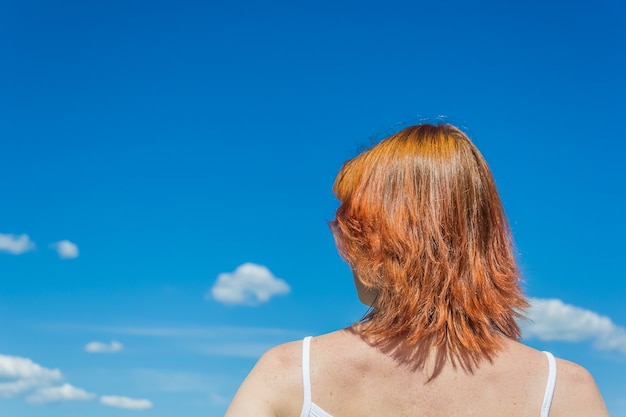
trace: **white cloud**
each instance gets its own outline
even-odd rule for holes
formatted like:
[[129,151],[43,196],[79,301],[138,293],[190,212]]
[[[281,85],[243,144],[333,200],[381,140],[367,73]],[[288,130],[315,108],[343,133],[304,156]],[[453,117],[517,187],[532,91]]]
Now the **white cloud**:
[[27,234],[23,234],[18,236],[11,234],[4,234],[0,233],[0,251],[4,251],[15,255],[24,253],[31,250],[35,248],[35,244],[32,242]]
[[232,273],[220,273],[215,284],[207,296],[225,304],[235,304],[256,305],[268,301],[272,296],[289,293],[290,289],[289,285],[283,280],[275,277],[266,267],[251,263],[246,263],[241,265]]
[[22,379],[41,378],[48,380],[61,379],[61,372],[57,369],[51,369],[45,368],[27,358],[13,356],[3,355],[0,354],[0,377],[9,378],[18,378]]
[[128,409],[139,410],[152,408],[152,402],[146,399],[135,399],[126,397],[118,396],[100,396],[100,402],[104,405],[111,407],[121,408]]
[[0,383],[0,397],[8,398],[37,387],[46,386],[53,382],[61,379],[63,374],[57,369],[47,369],[27,358],[4,355],[0,354],[0,379],[9,380],[5,382]]
[[34,404],[41,404],[53,402],[78,400],[83,401],[87,401],[92,400],[95,396],[95,394],[89,393],[83,390],[66,383],[60,386],[47,387],[39,388],[34,394],[30,395],[26,398],[27,401]]
[[109,344],[101,342],[94,341],[86,344],[85,349],[87,352],[94,353],[113,353],[121,351],[123,349],[123,345],[116,341],[112,341]]
[[48,381],[42,381],[35,379],[20,379],[14,381],[8,382],[4,382],[0,383],[0,398],[10,398],[22,393],[30,390],[44,383],[48,383]]
[[74,243],[68,240],[62,240],[51,245],[57,252],[58,256],[62,259],[71,259],[79,257],[79,251],[78,246]]
[[[11,398],[21,394],[27,394],[26,401],[32,404],[43,404],[66,401],[89,401],[94,399],[97,395],[66,383],[59,385],[53,385],[64,378],[59,370],[46,368],[27,358],[0,354],[0,398]],[[102,396],[99,401],[106,406],[130,409],[144,409],[151,408],[152,404],[149,400],[115,396]],[[113,341],[110,345],[102,344],[109,349],[118,349],[119,343]]]
[[531,299],[531,308],[529,312],[530,323],[523,323],[523,337],[558,341],[577,342],[585,340],[590,340],[596,348],[604,350],[616,350],[626,354],[626,329],[613,323],[610,318],[582,308],[567,304],[557,299]]

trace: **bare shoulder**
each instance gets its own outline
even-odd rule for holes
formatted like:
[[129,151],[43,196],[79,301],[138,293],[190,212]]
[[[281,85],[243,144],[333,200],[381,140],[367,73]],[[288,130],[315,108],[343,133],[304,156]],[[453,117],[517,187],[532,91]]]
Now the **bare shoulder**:
[[275,346],[263,354],[255,367],[259,369],[259,372],[265,372],[269,374],[273,373],[283,375],[286,373],[293,373],[293,371],[299,371],[301,365],[302,343],[301,341],[294,341]]
[[292,415],[302,401],[302,391],[301,362],[302,342],[296,341],[276,346],[263,354],[244,381],[235,395],[226,414],[226,417],[241,417],[253,415],[263,417],[271,417],[287,415]]
[[581,416],[608,417],[609,415],[600,392],[594,379],[590,373],[583,367],[575,363],[561,359],[557,359],[557,380],[552,408],[555,416]]
[[288,390],[296,384],[301,385],[302,341],[294,341],[275,346],[263,354],[249,375],[261,379],[269,387],[273,389]]

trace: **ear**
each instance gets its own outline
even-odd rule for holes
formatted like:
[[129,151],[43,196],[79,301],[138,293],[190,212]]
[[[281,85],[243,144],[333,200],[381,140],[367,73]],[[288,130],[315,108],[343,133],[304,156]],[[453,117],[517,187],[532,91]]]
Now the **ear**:
[[366,287],[363,283],[359,278],[355,271],[353,269],[353,276],[355,285],[359,300],[366,306],[372,306],[377,297],[379,292],[377,288]]

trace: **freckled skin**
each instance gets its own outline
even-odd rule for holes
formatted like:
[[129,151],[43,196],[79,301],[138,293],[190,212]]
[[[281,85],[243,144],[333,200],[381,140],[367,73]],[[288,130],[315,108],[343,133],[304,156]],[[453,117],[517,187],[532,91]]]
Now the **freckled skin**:
[[[544,354],[514,341],[505,340],[503,350],[490,362],[483,362],[472,375],[447,364],[436,379],[428,382],[428,371],[432,365],[427,363],[425,369],[417,370],[392,358],[362,341],[353,331],[342,330],[313,338],[311,346],[311,380],[313,402],[336,417],[367,416],[389,417],[512,416],[539,417],[547,376],[547,361]],[[227,412],[226,417],[299,417],[302,407],[301,342],[297,341],[274,347],[262,357],[240,388]],[[557,382],[550,417],[607,417],[608,413],[593,378],[584,368],[563,360],[557,360]]]
[[[503,338],[501,351],[490,361],[484,361],[471,375],[447,363],[435,380],[429,380],[433,369],[433,353],[426,361],[423,368],[418,369],[395,358],[364,342],[356,326],[313,338],[311,345],[311,385],[313,402],[335,417],[371,416],[382,417],[467,417],[471,416],[492,417],[512,416],[519,417],[539,417],[548,375],[548,365],[545,354],[515,341]],[[302,342],[296,341],[277,346],[263,355],[237,392],[225,417],[300,417],[303,401],[302,372],[301,362]],[[557,358],[557,382],[549,417],[609,417],[601,395],[591,375],[579,365]],[[375,296],[354,277],[360,301],[370,304]]]

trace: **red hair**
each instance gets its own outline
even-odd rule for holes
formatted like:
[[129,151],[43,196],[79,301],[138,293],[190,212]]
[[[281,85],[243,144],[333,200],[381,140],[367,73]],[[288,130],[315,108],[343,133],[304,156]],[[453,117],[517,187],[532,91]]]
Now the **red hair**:
[[520,277],[513,252],[513,244],[507,220],[491,173],[482,155],[463,132],[449,124],[432,125],[424,124],[406,128],[345,163],[337,176],[333,189],[341,204],[331,225],[340,252],[364,286],[379,293],[360,325],[361,332],[371,343],[383,345],[398,338],[427,352],[435,348],[440,365],[446,358],[470,371],[483,358],[488,358],[499,349],[502,335],[517,340],[521,336],[516,320],[528,305],[520,285]]

